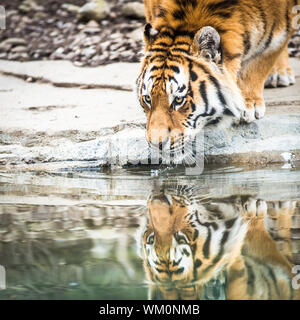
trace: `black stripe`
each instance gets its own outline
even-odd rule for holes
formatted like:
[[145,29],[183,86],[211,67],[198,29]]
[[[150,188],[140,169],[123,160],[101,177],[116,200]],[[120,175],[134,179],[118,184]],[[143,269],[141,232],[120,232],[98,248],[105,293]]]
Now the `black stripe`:
[[218,11],[214,12],[214,15],[216,15],[225,19],[229,19],[232,15],[233,13],[233,11],[226,11],[228,12],[222,11]]
[[221,246],[219,251],[217,255],[213,260],[213,264],[216,264],[221,258],[224,252],[224,248],[225,244],[228,239],[229,233],[229,231],[225,231],[221,240]]
[[175,52],[179,52],[188,53],[188,50],[187,49],[179,48],[175,48],[177,47],[171,49],[172,53],[174,51]]
[[172,39],[173,41],[174,39],[174,34],[173,34],[170,32],[165,30],[159,33],[160,38],[163,37],[167,37]]
[[175,271],[171,272],[172,273],[176,274],[180,274],[184,272],[184,267],[182,267],[180,268]]
[[219,123],[222,119],[221,117],[217,117],[217,118],[212,120],[207,123],[207,125],[215,125]]
[[197,0],[178,0],[178,1],[182,7],[186,7],[190,5],[193,6],[194,9],[197,5]]
[[190,101],[190,104],[192,109],[192,113],[195,112],[196,108],[196,106],[194,102],[192,101]]
[[190,31],[180,30],[176,30],[175,32],[175,36],[178,37],[180,36],[185,37],[185,36],[191,39],[195,39],[194,38],[196,32]]
[[219,83],[217,79],[213,76],[211,75],[210,74],[209,79],[213,84],[217,90],[218,93],[218,97],[222,105],[226,105],[227,104],[224,96],[222,92],[221,93],[221,88]]
[[252,267],[246,262],[245,264],[247,271],[248,276],[247,283],[247,293],[251,296],[253,296],[254,292],[254,287],[255,275]]
[[233,218],[233,219],[225,221],[225,225],[226,229],[228,229],[232,228],[232,227],[237,219],[238,218]]
[[267,40],[265,44],[265,49],[267,49],[270,45],[273,39],[275,26],[275,23],[274,23],[271,30]]
[[267,21],[267,17],[265,12],[262,7],[260,2],[258,1],[256,2],[255,3],[255,4],[257,8],[259,11],[261,19],[263,23],[263,29],[262,36],[258,43],[259,45],[262,42],[265,37],[267,29],[268,22]]
[[276,279],[276,277],[272,268],[268,266],[266,266],[269,272],[269,274],[274,284],[275,289],[278,296],[280,296],[280,294]]
[[197,74],[192,70],[192,65],[193,67],[191,60],[189,63],[189,68],[190,78],[193,82],[197,80],[198,78]]
[[151,48],[150,52],[151,51],[156,52],[161,52],[165,53],[168,51],[166,49],[158,48]]
[[244,56],[246,56],[249,52],[251,48],[250,38],[250,34],[247,30],[246,32],[245,30],[243,43],[244,45]]
[[172,262],[172,266],[174,267],[179,265],[182,260],[182,258],[180,258],[177,262],[175,261]]
[[178,89],[178,92],[181,93],[186,89],[186,85],[184,85]]
[[168,44],[164,42],[159,42],[155,44],[158,46],[169,47],[169,44]]
[[159,7],[157,17],[161,17],[161,18],[165,17],[166,13],[167,15],[167,10],[161,7]]
[[165,59],[165,55],[161,55],[159,54],[157,55],[156,55],[150,58],[150,62],[152,62],[157,59]]
[[208,259],[209,258],[210,246],[211,236],[211,232],[210,228],[206,229],[208,230],[208,235],[203,246],[203,250],[202,248],[204,258]]
[[239,1],[237,0],[226,0],[216,3],[208,4],[207,7],[210,11],[215,12],[218,10],[222,10],[231,9],[238,4],[239,4]]
[[290,31],[290,20],[289,9],[289,5],[287,1],[286,16],[286,31],[288,35]]
[[162,67],[154,66],[150,69],[150,73],[151,72],[162,69]]
[[224,114],[224,115],[233,116],[234,118],[235,115],[234,114],[230,109],[226,108],[225,107]]
[[209,105],[207,95],[206,89],[206,85],[205,81],[201,81],[200,86],[200,92],[203,102],[204,100],[205,106],[205,113],[207,113]]
[[173,44],[175,45],[185,45],[190,46],[190,43],[189,43],[185,41],[178,41]]
[[197,237],[198,239],[199,231],[196,229],[194,230],[193,241],[196,241]]
[[186,16],[186,14],[184,10],[180,9],[176,9],[172,14],[172,15],[175,20],[183,20]]
[[156,267],[155,266],[155,270],[159,273],[168,273],[166,270],[160,269]]

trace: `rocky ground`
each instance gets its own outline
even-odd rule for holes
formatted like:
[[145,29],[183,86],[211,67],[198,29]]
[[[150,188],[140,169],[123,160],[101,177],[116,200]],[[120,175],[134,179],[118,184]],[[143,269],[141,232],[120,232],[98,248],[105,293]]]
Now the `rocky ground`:
[[[144,13],[142,1],[111,0],[107,3],[101,0],[91,1],[87,4],[87,0],[70,0],[68,4],[63,0],[13,0],[5,0],[0,2],[6,8],[6,30],[0,30],[0,59],[24,61],[33,60],[70,60],[79,66],[88,65],[95,66],[115,62],[137,62],[142,48],[142,35],[141,31],[144,24]],[[96,7],[90,6],[96,3]]]
[[[142,0],[112,0],[108,1],[100,0],[71,0],[67,3],[63,0],[2,0],[1,4],[6,8],[6,30],[0,30],[0,59],[23,61],[34,60],[70,60],[79,66],[89,65],[94,66],[117,62],[135,62],[139,60],[142,49],[142,28],[145,21]],[[300,57],[300,34],[299,30],[290,43],[290,56]]]

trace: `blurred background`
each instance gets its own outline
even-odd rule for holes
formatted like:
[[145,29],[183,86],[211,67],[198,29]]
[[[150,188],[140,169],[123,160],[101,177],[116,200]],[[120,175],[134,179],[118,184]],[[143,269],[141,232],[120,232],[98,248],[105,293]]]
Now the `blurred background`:
[[[142,31],[145,20],[143,0],[71,0],[67,2],[63,0],[1,0],[0,4],[6,8],[6,30],[0,30],[0,59],[16,60],[21,61],[50,59],[51,60],[69,60],[78,66],[96,66],[116,62],[135,62],[139,61],[142,49]],[[290,55],[300,57],[300,32],[298,31],[290,42]]]
[[128,62],[137,62],[142,48],[142,29],[145,22],[143,0],[130,1],[126,0],[111,0],[107,1],[101,0],[71,0],[67,2],[63,0],[1,0],[0,4],[6,8],[6,30],[0,30],[0,59],[16,60],[21,61],[50,59],[55,60],[61,59],[73,61],[76,66],[97,66],[119,61]]

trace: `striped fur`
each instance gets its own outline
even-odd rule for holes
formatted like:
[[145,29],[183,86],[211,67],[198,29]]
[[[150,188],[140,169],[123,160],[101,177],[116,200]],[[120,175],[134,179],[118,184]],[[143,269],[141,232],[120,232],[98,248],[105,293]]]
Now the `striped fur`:
[[149,216],[148,222],[142,231],[142,241],[144,265],[151,290],[150,299],[292,299],[300,299],[299,292],[294,291],[291,286],[292,257],[291,253],[290,230],[291,218],[295,209],[295,202],[272,202],[268,203],[248,197],[239,196],[222,199],[196,199],[167,194],[159,194],[151,197],[148,202]]
[[205,126],[243,121],[251,122],[264,116],[265,108],[262,93],[265,81],[268,75],[273,72],[268,80],[269,84],[274,82],[274,74],[281,74],[281,78],[277,77],[276,84],[293,83],[293,77],[286,53],[287,42],[293,31],[292,24],[292,7],[300,1],[290,0],[174,0],[145,0],[147,23],[144,33],[145,43],[145,53],[137,83],[137,90],[139,101],[147,116],[147,137],[152,146],[177,150],[183,147],[183,139],[190,142]]

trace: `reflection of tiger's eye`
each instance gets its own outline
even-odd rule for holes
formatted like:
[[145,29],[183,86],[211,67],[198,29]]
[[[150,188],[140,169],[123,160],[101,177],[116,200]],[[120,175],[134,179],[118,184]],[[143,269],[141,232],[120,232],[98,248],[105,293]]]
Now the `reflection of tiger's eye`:
[[177,97],[176,96],[175,101],[177,104],[181,104],[184,100],[185,99],[181,97]]
[[180,232],[179,232],[175,234],[175,238],[178,244],[188,244],[188,240],[186,236]]
[[146,242],[146,243],[150,245],[154,244],[154,233],[152,233],[147,237]]

